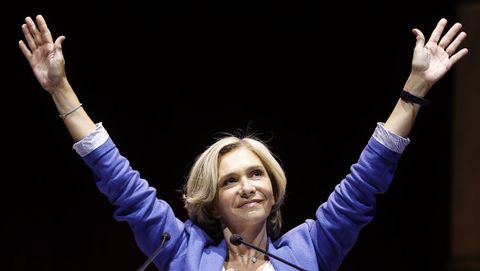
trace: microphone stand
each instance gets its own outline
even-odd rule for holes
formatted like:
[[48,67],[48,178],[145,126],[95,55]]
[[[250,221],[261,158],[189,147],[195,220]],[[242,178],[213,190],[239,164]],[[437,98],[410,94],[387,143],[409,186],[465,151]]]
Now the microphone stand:
[[164,232],[162,235],[162,241],[158,248],[155,251],[146,261],[137,271],[144,271],[146,268],[154,259],[160,252],[164,245],[166,241],[170,240],[170,235],[168,232]]
[[299,270],[304,271],[308,271],[304,269],[279,257],[268,252],[260,248],[248,243],[244,241],[242,237],[236,234],[235,234],[231,236],[230,240],[233,245],[237,245],[241,243],[249,247],[259,251],[270,257],[275,258],[275,259],[284,263]]

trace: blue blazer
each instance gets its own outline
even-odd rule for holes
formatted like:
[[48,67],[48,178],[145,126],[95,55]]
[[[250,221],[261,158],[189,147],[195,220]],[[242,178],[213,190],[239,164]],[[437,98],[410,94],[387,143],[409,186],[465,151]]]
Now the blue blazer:
[[[169,232],[171,237],[153,263],[161,270],[180,271],[221,271],[227,254],[227,248],[225,240],[215,243],[206,232],[189,220],[185,222],[178,219],[169,204],[156,197],[156,189],[150,186],[140,175],[138,171],[132,169],[127,159],[122,155],[109,137],[106,142],[82,158],[93,171],[97,187],[115,207],[114,218],[119,221],[126,221],[133,231],[137,244],[147,256],[151,255],[160,244],[162,233]],[[307,270],[337,270],[345,256],[354,244],[361,229],[373,219],[377,195],[386,191],[390,184],[396,167],[401,155],[387,148],[372,137],[361,154],[358,162],[352,165],[349,173],[335,188],[326,202],[320,205],[315,214],[316,219],[307,219],[301,224],[290,230],[275,240],[268,239],[267,251]],[[269,258],[276,271],[296,270],[291,267],[275,259]]]

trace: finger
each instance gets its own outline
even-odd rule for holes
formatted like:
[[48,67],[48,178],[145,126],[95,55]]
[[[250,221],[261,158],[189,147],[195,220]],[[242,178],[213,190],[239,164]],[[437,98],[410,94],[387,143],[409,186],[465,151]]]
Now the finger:
[[445,50],[449,56],[453,54],[458,48],[459,46],[463,41],[466,37],[467,36],[465,32],[461,32],[450,44]]
[[447,23],[447,20],[444,18],[442,18],[437,24],[430,37],[428,42],[432,42],[436,44],[437,44],[445,27]]
[[30,33],[33,38],[33,40],[35,43],[37,47],[42,45],[41,40],[40,34],[35,24],[31,18],[29,17],[26,18],[26,23],[28,27]]
[[19,46],[22,52],[28,61],[30,61],[30,60],[32,56],[31,52],[27,47],[25,43],[21,40],[19,42]]
[[42,43],[53,43],[53,41],[52,37],[45,20],[44,19],[42,15],[38,15],[36,18],[37,24],[40,31],[40,35],[42,40]]
[[466,48],[464,48],[459,51],[451,56],[449,60],[450,60],[452,66],[462,58],[468,53],[468,49]]
[[447,33],[443,36],[438,45],[439,45],[440,48],[445,49],[451,42],[460,30],[462,27],[463,26],[459,23],[456,23],[451,27]]
[[27,25],[28,24],[22,24],[22,32],[23,32],[28,45],[31,50],[35,50],[37,47],[33,37],[32,36]]

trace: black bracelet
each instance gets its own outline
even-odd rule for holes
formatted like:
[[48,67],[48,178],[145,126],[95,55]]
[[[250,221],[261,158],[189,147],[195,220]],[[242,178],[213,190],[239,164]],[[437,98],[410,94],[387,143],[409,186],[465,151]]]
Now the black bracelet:
[[402,90],[400,96],[401,99],[407,102],[411,102],[416,103],[422,106],[427,106],[431,103],[429,101],[422,97],[416,96],[404,90]]

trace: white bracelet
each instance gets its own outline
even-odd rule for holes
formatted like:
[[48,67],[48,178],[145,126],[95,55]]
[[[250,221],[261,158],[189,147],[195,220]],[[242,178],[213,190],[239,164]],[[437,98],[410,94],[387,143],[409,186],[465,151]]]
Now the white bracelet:
[[77,110],[82,107],[82,103],[80,103],[80,104],[69,111],[63,114],[60,114],[59,117],[62,117],[60,118],[64,119],[69,115],[76,111]]

